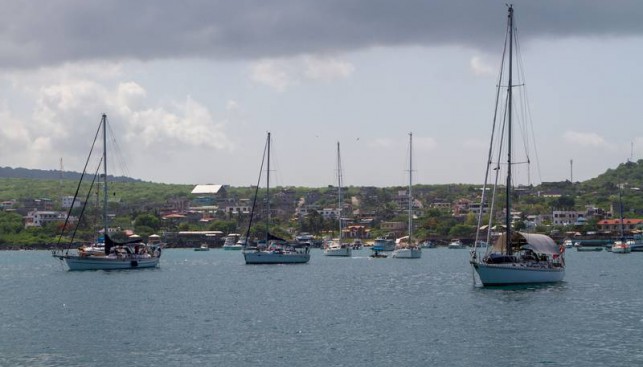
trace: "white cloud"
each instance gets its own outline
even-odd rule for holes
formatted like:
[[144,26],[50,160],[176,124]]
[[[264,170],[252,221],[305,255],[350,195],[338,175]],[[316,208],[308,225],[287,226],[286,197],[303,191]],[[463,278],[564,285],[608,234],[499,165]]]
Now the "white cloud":
[[251,66],[251,80],[258,83],[267,85],[281,92],[291,85],[296,84],[296,78],[295,80],[291,72],[289,72],[289,66],[287,62],[278,60],[262,60]]
[[604,138],[599,135],[595,133],[589,133],[570,131],[566,131],[563,136],[564,140],[568,143],[575,144],[580,146],[593,147],[609,147],[609,145]]
[[303,61],[305,65],[304,75],[308,78],[315,80],[331,80],[345,78],[349,77],[353,72],[355,68],[351,63],[336,58],[328,57],[323,57],[305,56]]
[[355,69],[351,63],[333,57],[309,55],[305,55],[301,57],[273,59],[263,59],[251,65],[251,72],[250,79],[257,83],[269,86],[281,92],[292,86],[300,84],[304,81],[308,80],[313,81],[330,81],[347,78],[351,76]]
[[492,67],[484,62],[481,57],[477,56],[473,56],[470,61],[470,68],[474,75],[479,76],[492,76],[494,72]]
[[[174,150],[196,149],[203,148],[207,150],[233,150],[233,144],[226,134],[226,121],[215,121],[209,109],[189,96],[159,101],[150,99],[144,86],[135,81],[120,81],[121,75],[116,71],[119,67],[100,67],[93,65],[79,65],[77,75],[67,64],[57,68],[42,69],[32,74],[16,73],[11,76],[12,98],[22,100],[19,111],[8,101],[2,101],[0,116],[3,122],[0,128],[0,150],[11,165],[22,165],[35,168],[51,168],[59,157],[64,157],[69,169],[80,169],[97,128],[102,113],[107,113],[112,128],[124,156],[141,156],[148,153],[138,148],[151,148],[158,155],[172,155]],[[233,108],[237,103],[228,101],[228,108]],[[91,70],[98,72],[96,77],[92,77]],[[107,74],[101,74],[98,70],[107,70]]]
[[134,112],[129,118],[130,124],[128,131],[129,138],[141,140],[146,147],[180,147],[184,145],[210,147],[214,149],[232,149],[232,145],[224,132],[224,123],[215,123],[208,109],[188,96],[184,102],[175,104],[173,112],[161,107]]

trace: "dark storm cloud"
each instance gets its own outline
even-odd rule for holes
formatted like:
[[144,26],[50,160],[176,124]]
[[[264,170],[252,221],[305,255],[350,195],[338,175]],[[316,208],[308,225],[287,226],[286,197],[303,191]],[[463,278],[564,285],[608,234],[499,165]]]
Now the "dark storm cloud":
[[[70,61],[100,59],[134,59],[147,60],[163,58],[202,57],[217,59],[246,59],[294,55],[304,53],[348,51],[375,46],[422,45],[428,46],[452,44],[480,48],[497,47],[499,37],[504,31],[506,8],[503,1],[487,0],[404,1],[384,0],[272,0],[135,1],[87,1],[83,0],[19,1],[1,1],[0,30],[0,67],[33,67]],[[598,36],[624,36],[641,34],[643,30],[643,1],[586,1],[522,0],[514,2],[522,39]]]

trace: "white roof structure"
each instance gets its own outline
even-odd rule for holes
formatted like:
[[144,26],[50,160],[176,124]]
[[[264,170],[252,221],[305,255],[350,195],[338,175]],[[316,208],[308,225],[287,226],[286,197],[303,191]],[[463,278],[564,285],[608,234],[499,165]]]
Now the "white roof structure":
[[200,184],[195,186],[191,193],[194,194],[216,194],[220,191],[223,186],[223,185],[204,184]]

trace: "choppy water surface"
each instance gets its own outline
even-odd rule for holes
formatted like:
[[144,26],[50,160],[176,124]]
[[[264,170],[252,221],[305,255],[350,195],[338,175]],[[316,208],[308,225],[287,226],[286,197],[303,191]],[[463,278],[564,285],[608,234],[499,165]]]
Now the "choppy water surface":
[[419,260],[369,259],[369,250],[355,251],[353,258],[324,257],[321,251],[314,250],[309,264],[247,266],[240,252],[217,250],[198,252],[187,250],[165,250],[158,270],[68,272],[46,251],[0,251],[0,366],[429,366],[643,366],[643,254],[581,253],[567,251],[567,281],[556,285],[521,288],[483,288],[473,285],[467,250],[426,249]]

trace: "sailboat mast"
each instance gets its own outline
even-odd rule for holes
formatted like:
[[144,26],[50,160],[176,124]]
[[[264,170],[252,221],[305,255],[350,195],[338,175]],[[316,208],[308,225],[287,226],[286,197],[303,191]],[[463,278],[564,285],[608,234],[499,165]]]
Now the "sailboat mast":
[[620,216],[620,238],[623,243],[625,243],[624,230],[624,226],[623,224],[624,220],[623,211],[622,192],[622,185],[623,184],[619,185],[619,196]]
[[272,133],[268,132],[267,137],[267,165],[266,178],[267,192],[266,196],[267,208],[267,218],[268,220],[266,226],[266,245],[268,245],[269,231],[270,226],[271,222],[271,218],[270,195],[270,154],[271,134]]
[[342,227],[342,170],[341,161],[340,148],[340,144],[341,143],[337,142],[337,151],[338,187],[338,209],[339,237],[338,235],[339,240],[339,244],[341,245],[343,228]]
[[413,203],[412,205],[413,200],[412,191],[412,174],[413,170],[412,159],[412,133],[409,133],[409,177],[408,200],[408,245],[410,246],[412,243],[412,209]]
[[508,93],[508,122],[507,169],[506,194],[506,215],[505,219],[506,231],[506,253],[511,256],[512,252],[511,241],[511,194],[512,150],[512,74],[513,30],[513,10],[512,5],[509,5],[508,11],[509,41],[509,65],[507,93]]
[[106,139],[107,133],[107,123],[106,114],[102,114],[103,140],[103,173],[104,177],[103,184],[103,192],[104,200],[103,209],[104,231],[104,239],[108,234],[108,210],[107,206],[108,196],[107,173],[107,156],[106,152],[107,138]]

